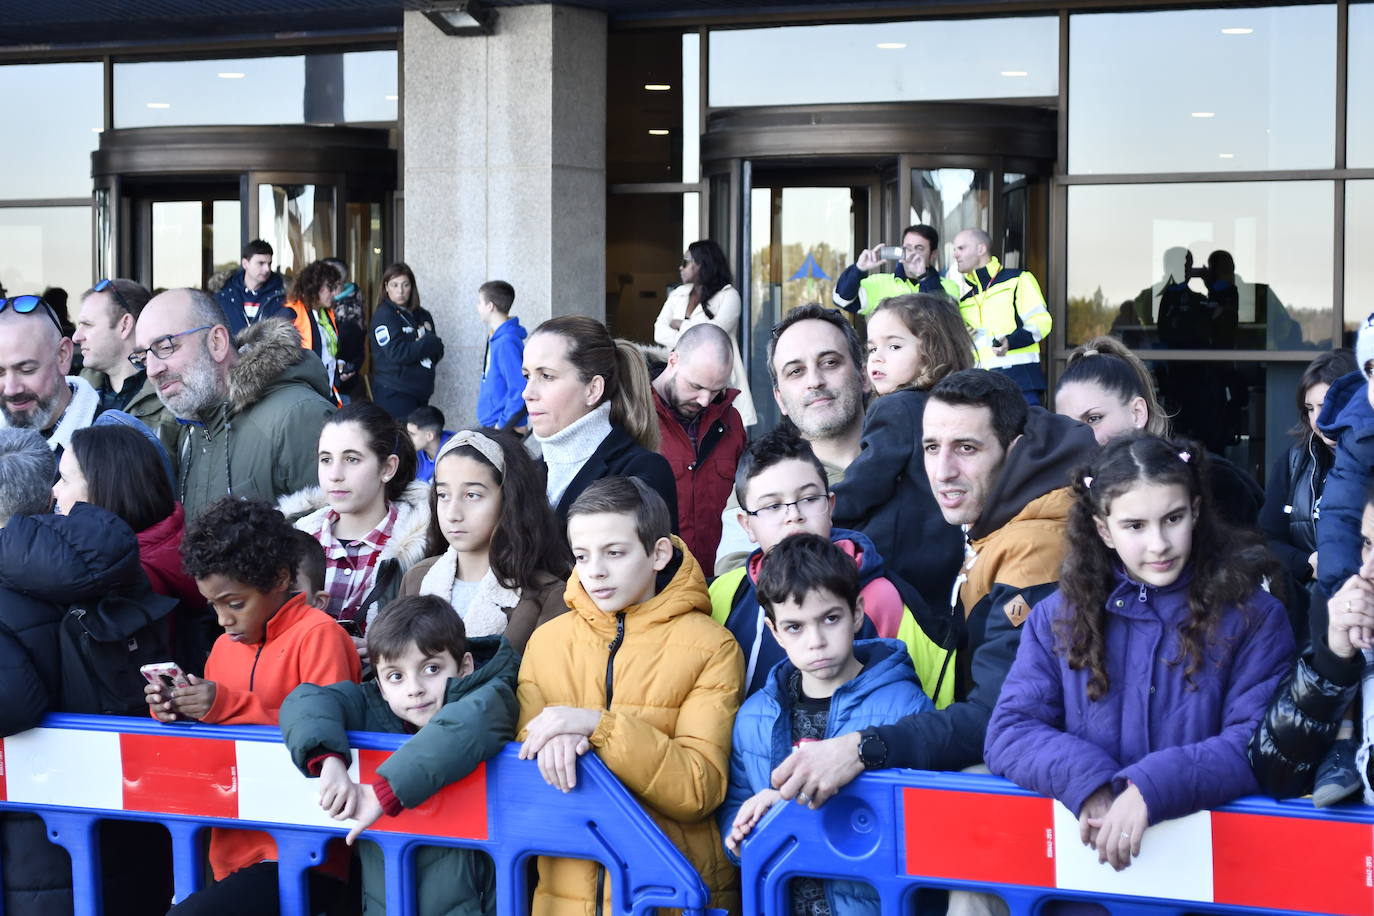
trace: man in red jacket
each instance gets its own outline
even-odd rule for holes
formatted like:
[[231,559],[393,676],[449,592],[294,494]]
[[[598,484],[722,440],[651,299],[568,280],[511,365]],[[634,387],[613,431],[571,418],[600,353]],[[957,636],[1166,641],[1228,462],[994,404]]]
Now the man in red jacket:
[[713,563],[722,528],[721,516],[733,486],[736,467],[747,442],[740,413],[731,405],[740,391],[728,387],[734,357],[730,339],[720,327],[704,322],[690,328],[681,335],[664,368],[653,382],[661,443],[659,449],[672,467],[676,482],[680,535],[693,555],[709,566]]

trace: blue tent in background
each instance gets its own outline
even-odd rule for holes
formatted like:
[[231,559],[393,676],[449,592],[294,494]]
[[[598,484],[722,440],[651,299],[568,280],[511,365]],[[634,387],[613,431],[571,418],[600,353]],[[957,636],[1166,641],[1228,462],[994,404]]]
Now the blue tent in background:
[[815,259],[813,254],[808,253],[802,264],[788,280],[809,279],[820,279],[827,280],[831,279],[819,266]]

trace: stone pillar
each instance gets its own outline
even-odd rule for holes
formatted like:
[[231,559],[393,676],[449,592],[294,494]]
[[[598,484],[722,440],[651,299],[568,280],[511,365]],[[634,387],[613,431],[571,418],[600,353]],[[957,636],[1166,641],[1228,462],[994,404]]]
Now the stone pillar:
[[414,270],[424,306],[432,312],[446,347],[433,403],[444,411],[451,429],[473,424],[487,333],[475,312],[477,286],[488,279],[505,279],[515,287],[514,312],[528,332],[552,315],[578,313],[605,319],[605,181],[606,15],[597,11],[549,5],[500,7],[492,36],[447,36],[416,11],[404,13],[403,125],[404,259]]

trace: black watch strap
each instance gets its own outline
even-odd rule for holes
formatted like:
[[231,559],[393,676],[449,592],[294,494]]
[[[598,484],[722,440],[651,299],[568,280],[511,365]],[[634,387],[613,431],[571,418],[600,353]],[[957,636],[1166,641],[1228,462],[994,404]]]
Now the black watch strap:
[[882,768],[886,762],[888,754],[887,746],[875,728],[867,728],[860,732],[860,740],[858,753],[861,762],[866,770]]

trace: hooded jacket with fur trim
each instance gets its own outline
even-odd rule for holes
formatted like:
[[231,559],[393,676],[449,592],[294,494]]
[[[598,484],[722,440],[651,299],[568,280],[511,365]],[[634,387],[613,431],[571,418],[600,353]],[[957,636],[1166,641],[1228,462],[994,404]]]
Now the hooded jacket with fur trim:
[[227,395],[202,421],[183,421],[186,426],[179,443],[179,495],[189,523],[214,501],[227,495],[274,502],[281,496],[299,491],[317,483],[317,440],[325,419],[335,410],[323,364],[312,353],[302,350],[298,331],[285,320],[263,320],[251,326],[236,337],[239,362],[230,369]]
[[[400,594],[402,581],[407,572],[426,557],[431,516],[428,484],[413,480],[395,502],[397,515],[391,536],[383,548],[377,566],[373,587],[358,606],[343,609],[341,619],[358,619],[369,625],[380,609]],[[300,529],[320,541],[330,508],[322,488],[315,486],[278,500],[278,509]]]

